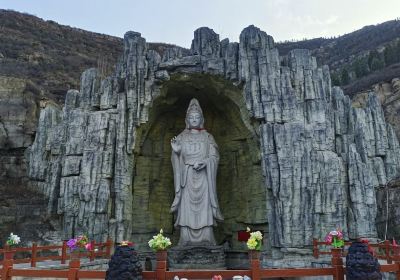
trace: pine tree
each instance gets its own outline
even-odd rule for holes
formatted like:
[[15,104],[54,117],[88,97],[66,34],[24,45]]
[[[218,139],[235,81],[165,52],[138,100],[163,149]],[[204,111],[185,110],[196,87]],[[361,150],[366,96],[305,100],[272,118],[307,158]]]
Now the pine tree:
[[370,71],[367,60],[368,59],[363,57],[356,60],[352,65],[352,67],[355,73],[357,78],[359,78],[367,75]]
[[339,78],[339,73],[333,72],[335,73],[331,73],[331,77],[332,85],[335,86],[339,86],[341,85],[340,76]]
[[350,79],[349,74],[347,70],[348,69],[342,69],[341,74],[341,85],[347,85],[349,83]]

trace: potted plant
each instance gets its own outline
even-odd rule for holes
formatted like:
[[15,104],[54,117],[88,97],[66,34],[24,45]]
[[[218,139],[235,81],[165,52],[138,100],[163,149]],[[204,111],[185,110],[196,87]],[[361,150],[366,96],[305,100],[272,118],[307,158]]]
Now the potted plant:
[[6,243],[9,247],[9,250],[6,250],[4,253],[4,259],[13,259],[15,252],[15,250],[12,250],[13,246],[14,246],[20,243],[20,238],[19,236],[12,233],[10,233],[10,235],[7,240]]
[[160,232],[151,239],[150,239],[148,243],[150,248],[152,248],[156,253],[156,259],[159,260],[166,260],[167,256],[167,252],[166,249],[170,246],[172,245],[170,239],[164,236],[163,235],[163,231],[161,228]]
[[260,251],[261,249],[263,236],[261,232],[259,231],[251,232],[250,231],[250,229],[251,228],[247,228],[247,232],[249,232],[250,232],[250,234],[250,236],[248,240],[247,241],[247,246],[249,250],[249,255],[250,259],[259,259],[260,255]]
[[67,243],[68,248],[69,246],[70,251],[71,259],[79,259],[81,253],[84,252],[91,250],[91,244],[89,241],[88,237],[85,235],[80,235],[80,236],[70,239]]

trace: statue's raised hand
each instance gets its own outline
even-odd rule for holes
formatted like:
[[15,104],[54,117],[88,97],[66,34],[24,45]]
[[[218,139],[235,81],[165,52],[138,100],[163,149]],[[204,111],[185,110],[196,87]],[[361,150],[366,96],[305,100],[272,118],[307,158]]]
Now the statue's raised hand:
[[181,149],[181,146],[177,138],[177,136],[174,136],[171,140],[171,146],[174,151],[174,152],[179,153]]

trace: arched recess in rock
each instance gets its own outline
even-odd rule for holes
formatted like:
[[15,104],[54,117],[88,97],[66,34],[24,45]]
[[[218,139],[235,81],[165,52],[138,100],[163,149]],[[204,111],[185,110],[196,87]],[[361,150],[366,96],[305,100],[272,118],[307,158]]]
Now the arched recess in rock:
[[177,243],[180,232],[173,228],[174,217],[169,211],[174,195],[170,139],[184,130],[186,110],[191,98],[198,98],[205,117],[205,127],[214,137],[219,146],[220,158],[217,181],[217,191],[220,204],[225,220],[215,230],[217,242],[221,244],[228,241],[232,249],[245,249],[245,244],[237,241],[237,232],[249,226],[266,231],[267,227],[266,191],[262,174],[259,138],[257,134],[258,123],[252,123],[249,117],[243,99],[242,90],[223,78],[207,74],[174,74],[169,81],[163,83],[160,87],[160,95],[156,97],[152,105],[149,109],[149,121],[138,128],[136,132],[133,192],[133,240],[139,244],[144,244],[162,227],[167,234],[171,234],[173,243]]

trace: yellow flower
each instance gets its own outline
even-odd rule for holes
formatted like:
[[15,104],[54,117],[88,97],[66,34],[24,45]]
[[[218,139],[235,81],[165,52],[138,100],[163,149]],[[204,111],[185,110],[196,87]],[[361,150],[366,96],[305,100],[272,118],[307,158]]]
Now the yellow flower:
[[248,248],[253,250],[255,249],[257,245],[257,241],[255,239],[251,238],[249,240],[248,238],[247,244]]

